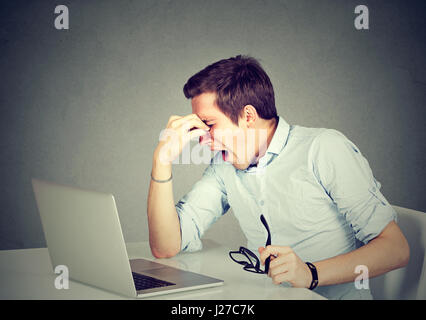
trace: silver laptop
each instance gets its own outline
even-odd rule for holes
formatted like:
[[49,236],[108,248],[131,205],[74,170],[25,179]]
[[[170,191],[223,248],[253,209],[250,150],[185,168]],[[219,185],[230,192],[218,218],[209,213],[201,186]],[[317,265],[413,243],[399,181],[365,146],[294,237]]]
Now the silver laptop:
[[224,281],[218,279],[172,267],[145,259],[139,259],[129,260],[126,249],[116,205],[113,195],[64,186],[49,182],[31,179],[53,269],[60,264],[68,267],[69,278],[84,283],[118,293],[127,296],[140,298],[163,294],[222,285]]

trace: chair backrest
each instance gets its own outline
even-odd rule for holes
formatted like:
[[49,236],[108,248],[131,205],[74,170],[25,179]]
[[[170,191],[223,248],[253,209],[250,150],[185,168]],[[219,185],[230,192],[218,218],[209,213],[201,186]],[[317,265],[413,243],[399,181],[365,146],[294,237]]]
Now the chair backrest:
[[426,239],[426,213],[396,206],[393,206],[398,215],[398,224],[408,241],[410,248],[410,260],[406,267],[394,270],[378,277],[370,279],[370,286],[372,294],[375,299],[426,299],[426,261],[425,257]]

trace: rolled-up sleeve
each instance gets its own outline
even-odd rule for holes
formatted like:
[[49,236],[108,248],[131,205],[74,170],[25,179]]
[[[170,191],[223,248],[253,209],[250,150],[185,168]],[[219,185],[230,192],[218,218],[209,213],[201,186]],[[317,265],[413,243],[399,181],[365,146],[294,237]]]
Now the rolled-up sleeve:
[[332,129],[328,129],[316,137],[314,142],[310,151],[312,161],[313,171],[318,181],[331,199],[336,205],[338,210],[346,219],[353,229],[356,238],[364,243],[368,242],[379,235],[389,222],[397,219],[397,215],[395,211],[380,191],[381,185],[374,177],[371,169],[367,160],[361,153],[357,146],[348,139],[340,132]]
[[191,252],[201,250],[202,246],[201,238],[205,231],[219,218],[228,211],[229,207],[226,191],[223,182],[217,174],[215,168],[215,164],[211,163],[205,170],[201,179],[195,183],[190,191],[184,196],[183,196],[175,206],[179,217],[181,230],[181,251]]

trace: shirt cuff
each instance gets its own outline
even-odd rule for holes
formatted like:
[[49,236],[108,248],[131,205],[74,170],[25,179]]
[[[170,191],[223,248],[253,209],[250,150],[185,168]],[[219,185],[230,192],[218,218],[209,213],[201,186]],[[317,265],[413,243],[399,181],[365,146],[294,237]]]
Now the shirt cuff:
[[356,238],[365,244],[378,236],[391,221],[397,222],[397,214],[394,208],[389,203],[378,189],[377,187],[371,187],[369,190],[370,198],[364,202],[365,205],[357,209],[358,212],[362,212],[354,219],[349,219],[354,229]]

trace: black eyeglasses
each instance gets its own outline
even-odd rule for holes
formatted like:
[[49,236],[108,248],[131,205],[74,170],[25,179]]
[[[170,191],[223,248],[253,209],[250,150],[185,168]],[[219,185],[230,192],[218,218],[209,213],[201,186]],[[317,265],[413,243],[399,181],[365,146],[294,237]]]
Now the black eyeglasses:
[[[265,261],[265,270],[260,269],[260,262],[257,256],[253,252],[246,248],[241,246],[238,251],[230,251],[229,254],[230,258],[235,262],[244,266],[243,269],[250,272],[261,274],[267,274],[269,270],[270,258],[269,256]],[[268,235],[265,247],[271,244],[271,236],[268,224],[262,213],[260,217],[261,222],[265,227],[267,231]]]

